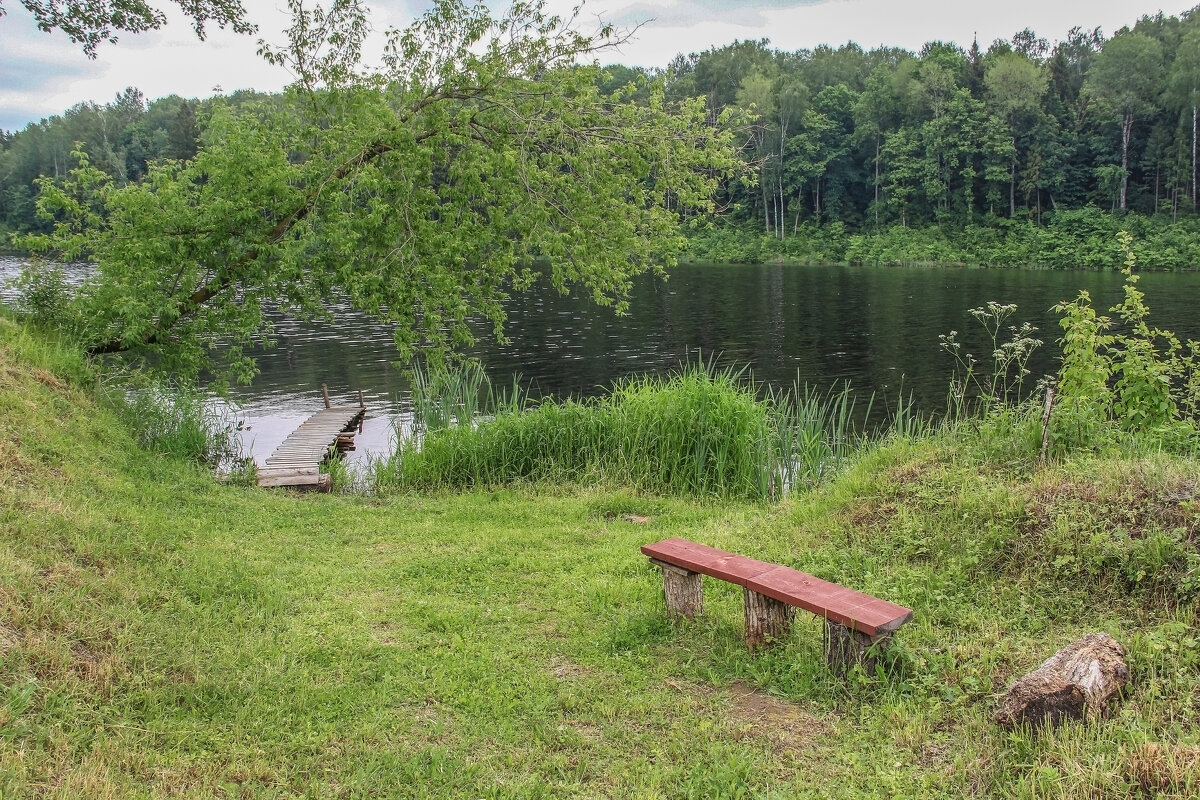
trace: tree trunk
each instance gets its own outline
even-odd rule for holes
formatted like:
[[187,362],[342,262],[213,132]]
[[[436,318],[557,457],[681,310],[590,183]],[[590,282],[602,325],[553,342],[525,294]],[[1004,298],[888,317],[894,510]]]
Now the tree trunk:
[[1123,120],[1122,131],[1122,161],[1121,165],[1122,171],[1119,198],[1119,206],[1122,212],[1127,211],[1128,160],[1133,122],[1133,112],[1126,112]]
[[703,598],[702,575],[655,559],[650,560],[660,567],[663,575],[665,600],[668,616],[674,619],[682,618],[692,619],[703,613]]
[[1010,218],[1015,218],[1015,179],[1016,159],[1014,158],[1010,166]]
[[825,643],[827,664],[836,675],[844,675],[855,666],[861,666],[868,675],[875,672],[878,657],[890,644],[892,633],[873,636],[861,633],[843,625],[827,620],[825,628]]
[[784,221],[785,211],[785,200],[782,183],[782,177],[778,182],[778,192],[776,198],[777,202],[776,217],[776,231],[778,239],[783,239],[785,234],[785,225]]
[[1196,211],[1197,201],[1197,106],[1193,105],[1193,126],[1192,159],[1192,197],[1193,211]]
[[880,138],[877,134],[876,139],[874,193],[875,203],[875,226],[877,230],[879,226],[880,179]]
[[792,620],[795,614],[795,608],[744,587],[745,603],[745,636],[747,647],[753,650],[789,636]]
[[1108,634],[1089,634],[1061,650],[1035,670],[1017,681],[1010,689],[994,716],[998,724],[1009,729],[1021,724],[1054,726],[1066,719],[1093,719],[1107,715],[1108,702],[1118,694],[1128,680],[1129,670],[1124,658],[1126,650]]
[[[770,212],[766,187],[766,182],[760,178],[762,182],[762,192],[764,219],[764,230],[765,234],[770,234]],[[765,175],[761,177],[765,178]]]

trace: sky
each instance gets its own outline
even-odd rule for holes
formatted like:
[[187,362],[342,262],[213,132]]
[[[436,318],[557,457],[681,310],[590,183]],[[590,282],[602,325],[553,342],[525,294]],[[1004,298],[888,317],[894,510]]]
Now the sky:
[[[1052,43],[1063,38],[1072,27],[1101,28],[1106,36],[1148,14],[1178,15],[1196,2],[1160,0],[988,0],[603,0],[587,0],[579,18],[586,27],[599,18],[627,29],[638,25],[635,38],[601,61],[649,67],[663,67],[678,53],[698,52],[742,39],[769,39],[772,47],[788,51],[824,44],[839,46],[853,40],[866,49],[883,45],[918,50],[928,40],[952,41],[966,47],[977,38],[983,48],[1028,27]],[[198,41],[188,21],[166,0],[150,0],[168,14],[168,24],[160,30],[137,35],[123,34],[117,44],[102,44],[97,59],[91,60],[62,33],[40,33],[19,0],[4,0],[5,16],[0,17],[0,129],[17,130],[83,101],[109,102],[128,85],[139,88],[149,100],[172,94],[198,98],[245,88],[274,91],[289,83],[287,71],[269,65],[256,55],[258,37],[281,43],[287,22],[285,0],[242,0],[259,28],[258,36],[243,36],[211,28],[205,41]],[[425,0],[368,0],[375,30],[405,26],[429,3]],[[568,12],[578,0],[547,0],[550,7]]]

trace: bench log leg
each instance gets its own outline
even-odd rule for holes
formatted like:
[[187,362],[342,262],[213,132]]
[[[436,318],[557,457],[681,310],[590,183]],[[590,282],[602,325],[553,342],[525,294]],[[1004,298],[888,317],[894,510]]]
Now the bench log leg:
[[791,625],[795,612],[795,608],[744,587],[745,599],[745,633],[747,648],[756,649],[777,640],[785,639],[790,633]]
[[856,665],[861,665],[865,672],[872,675],[875,671],[877,659],[891,642],[891,633],[873,636],[859,632],[835,622],[826,619],[825,639],[827,664],[837,675],[844,675]]
[[650,560],[662,569],[665,599],[668,616],[676,619],[680,618],[693,619],[703,612],[703,598],[702,575],[655,559]]

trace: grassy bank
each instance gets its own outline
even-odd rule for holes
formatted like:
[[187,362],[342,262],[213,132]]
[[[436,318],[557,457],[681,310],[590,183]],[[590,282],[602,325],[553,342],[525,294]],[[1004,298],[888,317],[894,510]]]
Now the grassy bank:
[[[523,488],[373,497],[303,496],[222,485],[189,461],[150,454],[96,393],[94,376],[73,354],[0,321],[0,797],[1086,797],[1195,796],[1200,779],[1187,747],[1199,744],[1200,650],[1193,630],[1200,518],[1195,459],[1108,452],[1038,469],[1024,450],[996,447],[996,433],[965,428],[916,440],[895,439],[871,451],[834,480],[779,504],[686,501],[615,488],[537,484]],[[711,582],[704,619],[674,628],[663,619],[660,580],[636,548],[672,534],[790,565],[915,608],[885,673],[838,680],[823,668],[819,624],[806,618],[782,647],[752,655],[740,645],[741,596],[731,586]],[[1129,650],[1132,684],[1110,720],[1041,734],[1002,732],[989,721],[999,692],[1066,642],[1097,629],[1114,634]]]

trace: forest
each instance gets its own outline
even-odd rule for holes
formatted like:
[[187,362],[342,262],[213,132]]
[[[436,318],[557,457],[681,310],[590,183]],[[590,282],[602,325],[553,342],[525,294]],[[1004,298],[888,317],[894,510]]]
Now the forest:
[[[610,65],[602,75],[603,93],[626,92],[630,84],[661,79],[668,99],[706,97],[710,123],[734,132],[747,168],[722,183],[716,216],[677,209],[690,223],[693,257],[738,261],[789,258],[859,262],[960,261],[1015,265],[1117,267],[1113,234],[1129,228],[1144,246],[1139,255],[1147,268],[1193,267],[1200,259],[1197,213],[1197,109],[1200,105],[1200,15],[1194,9],[1181,15],[1144,17],[1107,38],[1100,29],[1076,28],[1054,43],[1029,28],[986,46],[930,41],[917,53],[897,48],[863,49],[854,43],[784,53],[765,40],[743,41],[674,58],[667,66],[649,69]],[[75,143],[82,142],[94,165],[109,173],[117,185],[140,181],[157,159],[191,159],[214,103],[285,102],[284,97],[242,92],[200,100],[170,96],[150,102],[130,87],[106,104],[84,103],[16,132],[0,132],[0,232],[36,232],[49,224],[35,215],[36,177],[65,175]]]

